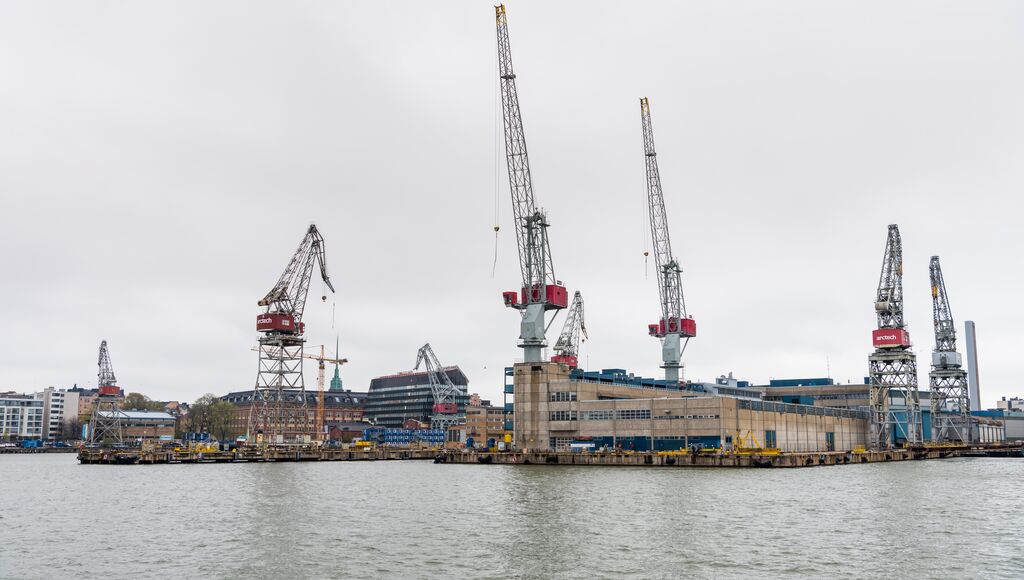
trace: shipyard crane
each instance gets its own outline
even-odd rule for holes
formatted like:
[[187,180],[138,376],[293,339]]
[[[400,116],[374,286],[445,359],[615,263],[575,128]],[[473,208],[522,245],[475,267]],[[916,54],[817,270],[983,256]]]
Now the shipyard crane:
[[116,444],[123,443],[123,434],[120,409],[122,390],[118,387],[111,361],[107,341],[103,340],[100,345],[98,359],[98,375],[97,396],[94,402],[89,424],[88,438],[91,443],[99,443],[105,440]]
[[458,400],[460,395],[464,394],[452,381],[448,375],[446,369],[441,365],[430,344],[428,342],[418,350],[416,363],[413,370],[418,370],[423,364],[432,390],[433,404],[431,419],[431,428],[446,431],[449,426],[464,422],[464,416],[460,416],[458,410]]
[[[318,393],[316,413],[315,430],[319,437],[324,438],[325,393],[325,364],[330,363],[334,364],[337,372],[337,367],[342,364],[349,362],[347,358],[334,358],[326,355],[325,345],[320,345],[320,350],[319,354],[310,354],[304,353],[299,356],[305,359],[309,359],[318,361]],[[261,348],[257,346],[250,349],[259,353]]]
[[586,341],[587,333],[584,318],[584,309],[583,300],[580,292],[576,290],[572,303],[567,311],[567,317],[560,335],[552,349],[557,353],[551,358],[552,362],[564,363],[571,368],[578,368],[579,345],[582,337]]
[[306,442],[315,430],[309,420],[303,374],[304,323],[302,319],[314,265],[319,264],[320,276],[328,289],[335,291],[327,271],[324,239],[314,224],[311,224],[298,248],[275,285],[257,304],[266,310],[257,317],[257,331],[263,334],[259,339],[259,366],[247,430],[247,441],[252,442],[254,436],[262,435],[268,442],[283,443],[287,434]]
[[662,340],[662,358],[666,381],[677,384],[680,380],[681,356],[690,338],[696,336],[696,322],[687,314],[681,284],[681,267],[672,253],[667,216],[655,149],[649,101],[643,96],[640,103],[646,173],[647,193],[651,228],[661,306],[661,320],[657,323],[648,325],[648,333]]
[[[904,321],[902,279],[903,275],[902,244],[898,226],[894,224],[888,226],[888,234],[875,304],[878,328],[872,332],[872,340],[875,350],[869,357],[870,448],[875,449],[886,449],[893,445],[893,436],[901,432],[908,446],[922,444],[920,403],[919,398],[916,359]],[[894,394],[904,401],[898,408],[903,412],[903,421],[892,404]]]
[[545,212],[536,205],[533,189],[524,131],[511,57],[506,10],[504,5],[497,5],[496,12],[498,63],[507,168],[512,197],[515,226],[522,280],[521,292],[510,291],[502,293],[505,306],[519,310],[521,315],[520,347],[524,349],[524,362],[542,362],[543,350],[547,345],[545,317],[546,311],[563,309],[568,305],[567,292],[562,282],[555,277],[547,233],[549,225]]
[[948,442],[967,443],[971,441],[970,424],[970,406],[967,373],[962,367],[962,358],[956,347],[956,331],[938,256],[932,256],[929,265],[935,337],[935,348],[932,354],[932,368],[929,375],[932,433],[932,442]]

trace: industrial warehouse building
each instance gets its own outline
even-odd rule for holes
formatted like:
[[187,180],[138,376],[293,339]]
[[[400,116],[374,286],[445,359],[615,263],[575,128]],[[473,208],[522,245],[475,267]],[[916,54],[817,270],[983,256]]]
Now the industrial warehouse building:
[[[401,428],[407,420],[412,419],[429,424],[433,410],[434,400],[428,373],[424,372],[408,372],[378,377],[371,380],[367,397],[365,414],[368,420],[378,427]],[[458,414],[463,416],[466,412],[468,379],[458,366],[449,366],[442,369],[460,392],[457,398]]]
[[[847,451],[866,446],[869,432],[868,396],[870,388],[867,384],[836,384],[830,379],[780,379],[759,387],[724,376],[714,383],[687,383],[685,390],[655,379],[637,378],[621,369],[586,372],[553,363],[516,364],[513,371],[514,417],[514,438],[517,448],[531,450],[569,450],[573,444],[641,451],[667,451],[697,446],[706,448],[763,447],[795,452]],[[1024,438],[1024,413],[1010,409],[974,412],[972,431],[977,441],[992,442]],[[892,443],[898,447],[905,442],[907,403],[901,392],[892,390],[889,405],[900,424],[894,430]],[[925,441],[931,440],[931,417],[928,391],[920,392],[922,428]]]
[[[868,432],[868,414],[861,410],[820,407],[762,400],[758,391],[725,385],[697,385],[693,391],[646,386],[633,382],[599,382],[576,376],[564,365],[543,362],[517,364],[514,370],[514,439],[519,449],[540,450],[569,450],[573,442],[586,441],[595,445],[637,450],[675,450],[692,446],[726,448],[736,445],[772,447],[787,451],[843,451],[865,446]],[[716,391],[716,386],[736,392],[740,396],[728,396]]]

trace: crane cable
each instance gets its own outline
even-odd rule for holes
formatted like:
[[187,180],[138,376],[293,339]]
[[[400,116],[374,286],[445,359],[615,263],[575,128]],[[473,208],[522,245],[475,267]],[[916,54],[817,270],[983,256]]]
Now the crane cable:
[[649,216],[648,215],[650,201],[647,192],[647,163],[644,159],[644,198],[642,226],[640,228],[640,234],[643,238],[643,279],[647,281],[647,259],[650,253],[647,249],[647,228],[649,224],[647,220]]
[[498,236],[500,228],[499,221],[499,209],[500,205],[499,201],[498,142],[498,114],[499,88],[500,80],[497,79],[499,63],[498,62],[497,51],[495,51],[495,68],[492,76],[495,80],[494,89],[493,109],[494,123],[493,143],[494,147],[493,159],[494,163],[493,167],[494,183],[494,222],[493,229],[495,237],[494,244],[494,254],[492,266],[491,278],[493,279],[495,275],[498,258]]

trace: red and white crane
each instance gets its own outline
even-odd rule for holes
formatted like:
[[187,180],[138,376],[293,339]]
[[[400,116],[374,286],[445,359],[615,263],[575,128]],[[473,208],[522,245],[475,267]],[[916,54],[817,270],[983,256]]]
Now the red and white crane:
[[[905,443],[916,446],[922,443],[921,418],[916,361],[904,319],[902,242],[898,226],[894,224],[888,226],[887,240],[875,303],[877,329],[872,332],[872,342],[875,350],[869,357],[869,376],[870,434],[868,444],[871,449],[886,449],[893,446],[894,438],[902,437]],[[894,400],[902,404],[894,406]]]
[[521,292],[511,291],[503,293],[504,304],[521,312],[520,347],[524,349],[524,362],[542,362],[543,350],[547,345],[545,315],[547,311],[563,309],[567,306],[567,291],[563,284],[555,278],[547,233],[549,225],[545,212],[537,207],[534,196],[526,143],[512,63],[505,6],[497,5],[496,11],[498,66],[504,129],[504,138],[522,280]]
[[653,246],[661,304],[661,320],[657,323],[648,325],[649,334],[662,340],[662,358],[666,381],[677,384],[680,380],[681,356],[690,338],[696,336],[696,322],[687,314],[681,284],[681,267],[672,252],[667,216],[655,149],[649,102],[644,96],[640,102],[646,172],[647,192]]
[[88,430],[88,438],[91,443],[99,443],[105,441],[117,444],[123,442],[123,432],[121,420],[120,404],[122,399],[122,390],[117,384],[110,357],[107,341],[103,340],[100,345],[98,359],[98,375],[97,396],[93,404]]
[[587,334],[584,318],[584,309],[583,300],[580,292],[576,291],[571,305],[567,311],[567,316],[560,335],[553,348],[556,354],[551,358],[552,362],[564,363],[571,368],[578,368],[579,345],[581,340],[586,340]]
[[304,325],[302,318],[315,263],[319,265],[320,275],[327,288],[335,292],[326,268],[324,239],[314,224],[311,224],[298,248],[274,287],[257,303],[266,310],[257,317],[256,328],[262,335],[259,339],[259,366],[247,430],[247,441],[252,442],[261,436],[265,441],[281,443],[287,440],[305,442],[315,435],[315,427],[309,416],[303,374]]
[[465,392],[455,385],[448,375],[448,369],[442,366],[429,343],[427,343],[418,350],[414,370],[419,370],[421,363],[425,368],[431,388],[434,403],[432,409],[431,422],[431,428],[445,431],[451,426],[465,422],[465,414],[459,414],[458,404],[459,398],[465,396]]

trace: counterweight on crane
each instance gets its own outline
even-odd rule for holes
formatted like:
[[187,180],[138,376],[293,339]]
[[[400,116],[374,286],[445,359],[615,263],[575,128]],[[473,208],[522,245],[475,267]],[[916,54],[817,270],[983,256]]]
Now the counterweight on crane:
[[543,348],[547,347],[545,316],[546,311],[562,309],[567,306],[567,291],[560,281],[555,278],[547,233],[549,225],[545,212],[536,206],[533,190],[525,136],[516,87],[516,78],[512,64],[505,5],[500,5],[496,8],[497,44],[500,89],[504,128],[504,137],[508,174],[512,197],[515,226],[522,278],[521,292],[510,291],[502,293],[505,306],[520,310],[521,318],[520,347],[524,349],[524,361],[529,362],[541,362]]
[[[892,447],[894,434],[902,434],[907,444],[918,445],[922,443],[921,420],[916,361],[916,355],[910,350],[911,344],[904,320],[902,279],[903,273],[901,237],[897,225],[889,225],[887,241],[875,304],[878,327],[871,335],[875,351],[869,356],[870,392],[870,433],[869,446],[873,449],[884,449]],[[906,421],[901,421],[896,409],[892,407],[893,394],[900,397]]]
[[304,326],[302,317],[315,263],[319,265],[320,275],[327,288],[335,292],[326,268],[324,240],[315,225],[311,224],[293,257],[275,285],[257,304],[267,309],[257,317],[257,331],[262,333],[259,342],[259,366],[247,430],[247,441],[261,438],[277,444],[286,440],[308,441],[315,430],[308,413],[302,368],[303,364]]
[[662,358],[666,381],[675,382],[680,381],[681,355],[690,338],[696,336],[696,324],[693,318],[687,315],[681,284],[681,267],[672,253],[667,216],[660,178],[654,141],[649,102],[645,96],[640,101],[649,213],[661,305],[661,320],[657,323],[648,325],[648,333],[662,340]]
[[938,256],[932,256],[929,264],[935,337],[935,348],[932,354],[932,367],[929,375],[932,433],[932,442],[948,442],[967,443],[971,441],[970,424],[970,403],[966,371],[962,367],[962,358],[956,347],[956,332]]
[[428,342],[418,350],[416,364],[413,370],[418,370],[423,363],[430,383],[433,399],[433,408],[431,418],[431,428],[445,430],[450,426],[465,422],[465,417],[459,414],[458,407],[458,398],[465,393],[455,385],[448,375],[446,370],[439,362],[431,346]]
[[571,368],[578,368],[579,345],[582,337],[586,341],[587,333],[584,318],[584,311],[583,300],[580,292],[576,291],[571,305],[568,310],[567,317],[560,335],[553,348],[556,354],[551,358],[552,362],[565,363]]
[[122,390],[118,387],[110,358],[107,342],[103,340],[100,345],[98,359],[98,382],[97,397],[93,405],[88,432],[90,443],[99,443],[105,440],[118,444],[123,442],[123,433],[121,421],[120,407]]

